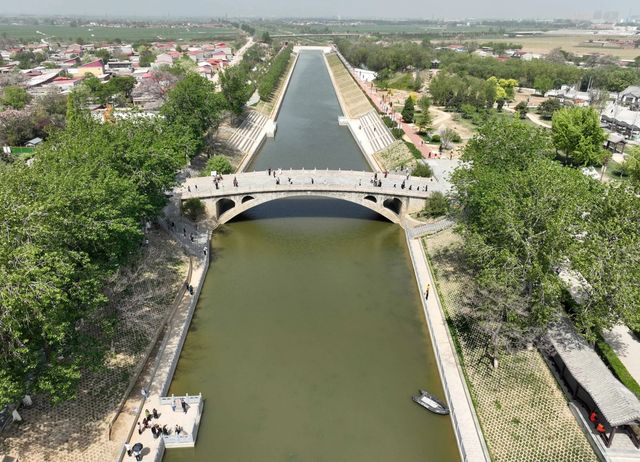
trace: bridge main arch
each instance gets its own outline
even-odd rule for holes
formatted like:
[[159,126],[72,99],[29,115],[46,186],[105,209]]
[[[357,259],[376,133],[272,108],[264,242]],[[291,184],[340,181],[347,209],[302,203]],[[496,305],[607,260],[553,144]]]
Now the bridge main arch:
[[[393,223],[401,224],[400,216],[404,206],[403,202],[398,198],[378,197],[370,194],[337,192],[318,192],[314,191],[300,192],[284,192],[255,193],[241,196],[231,196],[227,198],[215,199],[215,207],[213,207],[218,223],[223,224],[230,221],[237,216],[257,206],[277,200],[290,198],[313,197],[326,198],[342,200],[362,206],[382,216]],[[384,206],[390,199],[395,207]]]

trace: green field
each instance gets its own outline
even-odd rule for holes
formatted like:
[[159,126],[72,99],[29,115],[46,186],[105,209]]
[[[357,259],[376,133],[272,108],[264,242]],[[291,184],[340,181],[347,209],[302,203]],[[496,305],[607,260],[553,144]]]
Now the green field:
[[66,26],[38,25],[12,25],[0,24],[0,36],[21,40],[41,39],[46,38],[50,40],[73,41],[80,37],[87,43],[102,41],[111,41],[117,38],[125,42],[131,42],[139,40],[186,40],[218,38],[223,39],[236,38],[239,34],[239,30],[231,27],[196,27],[174,26],[132,27],[96,27],[80,26],[76,27]]

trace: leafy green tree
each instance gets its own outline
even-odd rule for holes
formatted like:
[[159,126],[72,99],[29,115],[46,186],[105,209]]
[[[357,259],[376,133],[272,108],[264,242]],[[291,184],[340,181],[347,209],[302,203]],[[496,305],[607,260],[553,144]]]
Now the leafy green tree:
[[624,172],[629,176],[636,186],[640,186],[640,147],[634,146],[628,150],[628,151],[623,167]]
[[592,165],[601,165],[604,159],[605,152],[603,148],[603,143],[606,138],[604,131],[600,126],[598,113],[592,108],[573,107],[560,110],[554,113],[552,121],[552,134],[555,148],[565,153],[574,164],[587,166]]
[[528,105],[526,101],[521,101],[516,105],[514,109],[519,115],[520,119],[526,119],[526,118],[528,111]]
[[541,103],[538,107],[538,112],[543,119],[550,120],[552,119],[554,113],[562,108],[562,103],[558,99],[554,98],[549,98]]
[[420,110],[419,114],[414,115],[415,123],[420,133],[426,133],[430,128],[432,122],[432,118],[429,112],[431,101],[427,96],[423,96],[417,100],[417,105]]
[[228,157],[223,155],[215,155],[208,160],[202,173],[205,176],[211,175],[209,174],[214,171],[220,174],[228,174],[233,172],[233,167]]
[[22,109],[31,101],[32,97],[24,88],[16,86],[11,86],[4,88],[0,102],[5,106],[15,109]]
[[430,195],[425,202],[425,205],[421,214],[421,215],[429,217],[434,218],[446,215],[449,210],[449,200],[442,192],[436,191]]
[[409,96],[405,101],[404,106],[401,113],[403,120],[407,123],[412,123],[414,120],[415,112],[415,108],[413,99]]
[[220,87],[225,100],[227,109],[237,116],[241,115],[244,109],[244,106],[249,99],[254,88],[247,82],[248,78],[245,72],[242,68],[236,66],[223,71],[220,75]]
[[220,112],[224,105],[221,97],[215,93],[214,85],[205,78],[193,73],[189,73],[168,93],[166,102],[161,109],[161,113],[170,125],[184,127],[196,138],[200,137],[208,130],[217,126],[220,118]]
[[414,168],[412,172],[412,176],[425,177],[430,177],[434,174],[429,164],[422,162],[418,162]]
[[155,60],[156,56],[154,52],[149,48],[142,46],[139,50],[139,61],[140,67],[150,67]]
[[205,211],[205,207],[203,202],[199,199],[195,198],[191,198],[184,201],[182,208],[184,215],[193,221],[197,221],[201,218]]
[[270,44],[272,41],[271,37],[268,31],[264,31],[261,35],[260,41],[264,43]]
[[455,198],[461,209],[459,230],[463,237],[466,260],[474,279],[473,286],[469,291],[467,318],[484,335],[490,355],[495,357],[536,340],[545,330],[548,323],[565,313],[564,294],[566,286],[557,273],[558,268],[568,268],[584,277],[589,293],[588,301],[578,309],[569,312],[581,331],[589,336],[630,315],[639,291],[634,279],[640,271],[636,262],[640,249],[638,198],[623,186],[602,184],[586,177],[577,170],[565,167],[551,159],[547,134],[543,131],[529,127],[516,119],[505,120],[491,119],[462,153],[465,164],[454,173]]
[[554,83],[550,76],[545,75],[541,75],[534,80],[533,87],[537,92],[544,96],[547,92],[554,88]]

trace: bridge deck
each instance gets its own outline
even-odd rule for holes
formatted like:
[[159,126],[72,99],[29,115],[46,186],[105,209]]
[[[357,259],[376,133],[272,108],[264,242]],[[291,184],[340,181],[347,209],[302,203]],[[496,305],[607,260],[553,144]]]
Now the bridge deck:
[[[382,187],[374,186],[372,182],[374,176],[374,172],[339,171],[331,170],[276,170],[276,177],[268,175],[267,171],[224,175],[216,190],[212,177],[204,177],[190,178],[174,191],[181,194],[182,199],[222,197],[244,194],[255,194],[285,191],[311,193],[316,192],[353,192],[416,198],[426,198],[434,191],[445,192],[445,184],[429,178],[415,177],[390,172],[385,179],[384,174],[378,173],[378,179],[382,181]],[[233,179],[237,178],[238,186],[234,188]],[[278,177],[281,184],[275,184]],[[401,186],[404,181],[404,190]]]

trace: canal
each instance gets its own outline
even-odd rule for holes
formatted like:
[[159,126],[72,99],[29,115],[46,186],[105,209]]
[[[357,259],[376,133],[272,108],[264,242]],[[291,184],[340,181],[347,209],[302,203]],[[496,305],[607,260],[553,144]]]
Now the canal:
[[[412,402],[409,396],[424,387],[443,397],[443,393],[402,229],[355,204],[334,200],[304,198],[277,201],[257,207],[216,231],[212,243],[212,264],[171,387],[170,393],[202,393],[207,401],[195,449],[169,449],[164,457],[165,462],[192,461],[248,462],[305,461],[422,461],[455,461],[460,460],[449,417],[432,415]],[[267,142],[255,160],[255,169],[301,167],[366,169],[366,163],[347,129],[336,125],[340,109],[321,54],[314,52],[302,52],[281,109],[276,138]]]

